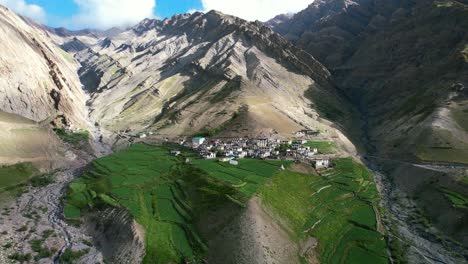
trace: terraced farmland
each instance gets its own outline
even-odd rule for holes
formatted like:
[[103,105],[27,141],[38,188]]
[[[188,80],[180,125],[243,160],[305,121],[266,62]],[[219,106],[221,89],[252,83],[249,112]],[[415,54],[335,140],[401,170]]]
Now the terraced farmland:
[[185,259],[193,259],[204,250],[204,246],[194,229],[192,225],[191,210],[190,206],[186,203],[187,199],[177,184],[177,179],[174,175],[179,163],[178,159],[169,155],[167,149],[162,147],[153,147],[145,145],[135,145],[127,149],[109,156],[94,161],[91,168],[81,177],[73,182],[70,186],[65,209],[65,216],[70,219],[76,219],[86,212],[88,208],[98,208],[102,206],[114,206],[126,208],[145,229],[146,249],[145,263],[153,263],[156,258],[159,263],[180,262]]
[[[239,167],[213,160],[205,160],[193,159],[195,153],[185,150],[180,158],[169,155],[170,146],[157,147],[140,144],[93,162],[90,169],[82,176],[70,185],[64,212],[67,219],[76,221],[88,211],[110,206],[126,208],[145,229],[146,249],[145,263],[165,263],[180,263],[186,260],[199,260],[206,250],[206,246],[199,237],[194,224],[197,218],[205,209],[215,207],[218,203],[233,202],[241,206],[264,184],[276,173],[280,171],[281,164],[288,166],[287,162],[252,160],[247,159],[239,161]],[[192,164],[185,164],[185,157],[193,158]]]
[[335,152],[336,145],[333,142],[329,141],[309,141],[304,145],[313,148],[317,148],[320,154],[330,154]]
[[315,237],[318,241],[318,246],[316,250],[322,263],[387,263],[386,248],[386,243],[382,234],[377,231],[377,223],[373,207],[376,207],[379,197],[371,175],[362,165],[356,163],[350,159],[340,159],[334,162],[334,169],[329,170],[322,176],[315,176],[286,171],[277,174],[269,185],[262,187],[259,193],[262,201],[271,212],[281,218],[291,237],[299,243],[310,237]]
[[281,165],[285,167],[289,166],[292,162],[288,161],[284,161],[268,160],[268,161],[252,159],[242,159],[237,166],[226,163],[222,163],[215,160],[195,160],[192,165],[204,171],[214,178],[227,183],[234,187],[239,192],[238,196],[243,201],[252,196],[257,190],[261,186],[268,182],[274,174],[280,171]]

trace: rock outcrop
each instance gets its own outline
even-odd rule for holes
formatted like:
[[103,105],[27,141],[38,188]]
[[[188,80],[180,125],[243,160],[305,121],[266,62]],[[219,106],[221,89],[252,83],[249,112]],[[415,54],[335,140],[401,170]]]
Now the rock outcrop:
[[48,170],[65,166],[70,160],[75,158],[73,153],[67,151],[61,140],[54,133],[51,128],[56,127],[64,127],[72,129],[88,129],[87,114],[85,103],[87,97],[82,89],[78,76],[76,72],[78,64],[72,57],[53,43],[46,32],[31,25],[27,21],[4,7],[0,6],[0,138],[0,164],[11,164],[21,162],[31,162],[41,169]]
[[145,254],[145,242],[144,229],[135,221],[130,213],[122,209],[115,208],[111,208],[87,216],[86,222],[87,228],[91,236],[93,236],[96,244],[106,259],[112,263],[116,263],[137,264],[141,262]]
[[76,128],[82,128],[86,126],[85,95],[81,87],[76,71],[77,64],[69,55],[62,51],[48,38],[44,32],[30,26],[21,18],[6,8],[0,6],[0,62],[0,107],[1,111],[20,115],[37,122],[44,120],[56,115],[60,112],[65,118],[67,125],[72,125]]

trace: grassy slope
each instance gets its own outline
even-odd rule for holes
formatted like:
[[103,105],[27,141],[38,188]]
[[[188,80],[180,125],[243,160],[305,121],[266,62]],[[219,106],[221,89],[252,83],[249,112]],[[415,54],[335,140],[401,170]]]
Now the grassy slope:
[[260,196],[264,204],[275,214],[279,216],[292,237],[299,242],[310,236],[316,237],[320,243],[317,249],[321,263],[387,263],[386,250],[386,244],[382,235],[377,231],[376,220],[372,206],[376,206],[379,199],[377,191],[371,175],[365,168],[349,159],[335,160],[335,168],[328,171],[323,177],[302,174],[289,171],[285,171],[276,175],[271,183],[261,188]]
[[90,136],[88,131],[79,131],[70,133],[66,131],[63,129],[54,129],[55,133],[65,142],[69,143],[75,146],[82,144],[88,140]]
[[25,189],[31,178],[39,174],[39,170],[30,163],[20,163],[15,165],[5,166],[0,166],[0,203],[8,201],[12,197],[21,194]]
[[91,169],[86,172],[84,176],[76,180],[70,185],[65,208],[65,216],[69,219],[77,219],[91,207],[115,206],[127,208],[138,222],[146,229],[146,250],[145,263],[153,263],[156,258],[157,263],[180,262],[189,259],[196,259],[206,251],[204,243],[200,240],[193,224],[196,217],[206,209],[228,200],[241,205],[270,177],[279,170],[282,163],[256,160],[243,160],[238,167],[219,163],[212,160],[194,160],[192,166],[184,163],[186,157],[194,158],[194,154],[190,152],[184,152],[184,157],[177,158],[169,155],[169,147],[154,147],[146,145],[135,145],[130,148],[93,162]]
[[[107,157],[96,160],[84,176],[76,180],[70,185],[65,212],[66,218],[77,219],[90,208],[99,208],[107,206],[125,207],[146,230],[146,252],[145,263],[156,263],[181,262],[188,259],[198,259],[205,254],[206,248],[194,226],[197,218],[207,209],[218,206],[228,201],[241,205],[257,192],[265,204],[286,223],[285,227],[295,241],[299,242],[310,235],[318,238],[320,259],[324,263],[337,263],[344,261],[350,264],[369,259],[374,263],[386,263],[385,242],[381,234],[376,231],[376,221],[372,206],[378,202],[378,194],[369,172],[362,166],[349,159],[336,160],[335,169],[327,171],[325,176],[315,176],[279,170],[281,164],[288,168],[289,163],[278,161],[267,161],[244,159],[236,166],[211,160],[196,160],[194,153],[187,151],[179,158],[169,155],[170,146],[154,147],[146,145],[136,145]],[[192,164],[185,164],[185,157],[192,158]]]
[[27,181],[35,174],[39,171],[30,163],[21,163],[14,165],[8,166],[4,166],[0,167],[0,190],[8,188]]
[[305,145],[310,147],[313,148],[317,148],[320,154],[330,154],[335,152],[335,149],[336,147],[334,143],[330,141],[308,141]]

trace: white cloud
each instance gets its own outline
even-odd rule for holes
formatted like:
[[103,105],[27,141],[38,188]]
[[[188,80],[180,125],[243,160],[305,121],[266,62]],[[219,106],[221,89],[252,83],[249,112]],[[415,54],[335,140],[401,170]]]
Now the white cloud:
[[225,1],[215,0],[202,0],[202,4],[205,11],[216,10],[220,11],[224,13],[237,16],[247,20],[255,20],[266,21],[279,14],[297,12],[305,8],[315,0],[234,0]]
[[27,3],[23,0],[0,0],[0,4],[5,6],[9,8],[15,12],[21,15],[26,16],[39,22],[40,22],[44,23],[46,19],[46,14],[44,10],[39,6],[34,4],[29,4]]
[[202,10],[196,9],[189,9],[187,12],[187,13],[192,14],[196,12],[204,12]]
[[73,0],[79,6],[79,13],[73,16],[71,24],[77,28],[89,28],[106,29],[117,26],[128,26],[136,24],[144,19],[154,17],[153,12],[156,6],[156,0]]

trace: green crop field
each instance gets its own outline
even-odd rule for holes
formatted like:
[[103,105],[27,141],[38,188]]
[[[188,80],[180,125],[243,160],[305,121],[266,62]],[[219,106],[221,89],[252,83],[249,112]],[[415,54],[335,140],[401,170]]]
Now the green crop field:
[[[185,150],[180,158],[169,155],[171,147],[167,146],[157,147],[139,144],[114,154],[94,161],[90,169],[81,177],[70,184],[64,211],[66,218],[70,220],[77,220],[91,208],[100,208],[110,206],[126,208],[145,229],[146,237],[146,250],[145,263],[153,263],[154,259],[159,263],[179,263],[184,261],[197,259],[204,254],[206,247],[198,235],[194,227],[194,220],[203,210],[210,208],[223,201],[233,202],[242,205],[264,184],[276,173],[280,170],[281,164],[289,165],[285,162],[253,160],[246,159],[239,162],[239,166],[235,166],[213,160],[205,160],[193,159],[194,153]],[[193,158],[192,164],[185,164],[185,157]]]
[[447,199],[449,199],[452,204],[455,208],[461,208],[468,209],[468,197],[467,197],[460,193],[450,190],[446,188],[440,188],[440,189],[444,194]]
[[304,145],[307,146],[308,146],[312,148],[317,148],[320,154],[330,154],[335,152],[335,145],[333,142],[329,141],[309,141]]
[[386,248],[386,243],[382,234],[377,231],[376,217],[373,208],[379,202],[379,196],[371,175],[362,165],[356,163],[350,159],[339,159],[334,162],[334,168],[329,170],[322,176],[309,175],[288,171],[284,171],[274,176],[271,183],[267,186],[263,186],[259,191],[259,195],[267,208],[282,219],[291,237],[298,242],[303,240],[310,236],[318,238],[319,243],[317,249],[320,261],[324,263],[387,263]]
[[[333,169],[326,171],[324,176],[313,176],[280,169],[282,164],[288,169],[290,162],[243,159],[236,166],[214,160],[206,160],[196,159],[194,153],[189,150],[183,150],[180,158],[169,155],[172,146],[154,146],[137,144],[117,153],[94,161],[85,174],[70,184],[66,199],[64,212],[67,219],[76,221],[89,210],[97,210],[109,207],[119,207],[127,209],[145,229],[146,251],[144,263],[180,263],[186,261],[196,262],[205,256],[207,248],[195,227],[196,221],[208,210],[218,208],[226,203],[234,203],[242,206],[255,194],[261,197],[266,206],[287,223],[286,229],[294,240],[299,242],[309,236],[315,236],[319,241],[318,252],[323,263],[359,263],[365,260],[370,260],[374,263],[386,263],[386,243],[381,234],[376,231],[377,226],[373,208],[379,199],[371,174],[362,166],[349,159],[341,159],[336,161]],[[187,157],[191,157],[191,164],[184,163]]]
[[177,158],[169,155],[169,150],[162,147],[153,147],[146,145],[135,145],[127,149],[109,156],[94,161],[91,168],[83,176],[72,183],[69,188],[64,214],[69,219],[78,219],[89,208],[108,206],[125,207],[145,229],[146,249],[145,263],[153,263],[154,258],[160,263],[179,262],[190,259],[194,259],[205,247],[192,227],[190,209],[187,205],[184,197],[177,183],[177,179],[174,174],[181,161]]
[[241,159],[238,166],[227,163],[218,162],[217,160],[197,160],[193,161],[193,166],[206,172],[214,178],[227,183],[236,188],[239,192],[238,196],[241,201],[245,201],[245,199],[249,198],[256,192],[258,188],[264,184],[276,173],[280,171],[281,165],[286,167],[290,165],[290,161],[281,161],[271,160],[267,161],[252,159]]

